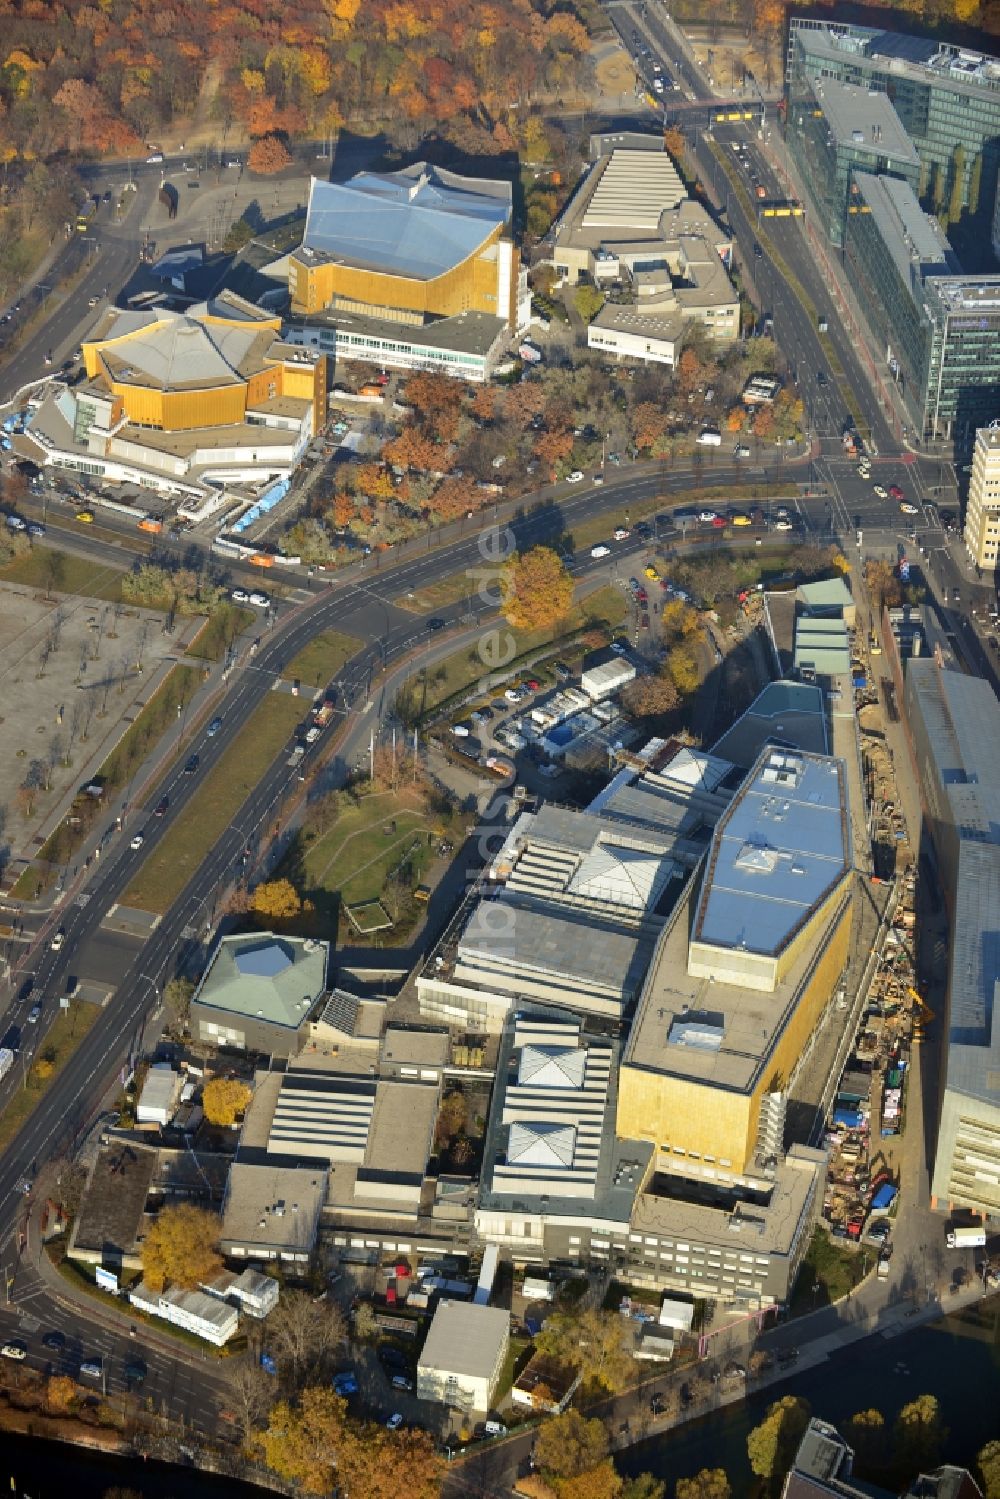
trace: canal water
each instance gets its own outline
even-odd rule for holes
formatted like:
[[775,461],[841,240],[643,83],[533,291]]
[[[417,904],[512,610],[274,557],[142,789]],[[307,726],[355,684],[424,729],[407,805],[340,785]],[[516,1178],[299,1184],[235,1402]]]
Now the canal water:
[[814,1415],[838,1426],[860,1410],[878,1408],[890,1429],[902,1405],[923,1393],[936,1395],[948,1430],[944,1460],[971,1467],[979,1450],[988,1440],[1000,1438],[1000,1298],[994,1297],[960,1314],[891,1338],[873,1337],[845,1349],[814,1369],[790,1372],[789,1378],[742,1403],[690,1422],[677,1431],[639,1443],[616,1457],[620,1469],[629,1475],[649,1470],[667,1482],[666,1499],[671,1499],[677,1478],[693,1476],[703,1468],[722,1467],[728,1472],[736,1499],[749,1495],[754,1485],[746,1450],[747,1432],[761,1420],[771,1402],[790,1392],[807,1400]]
[[100,1499],[110,1488],[125,1488],[136,1491],[144,1499],[275,1499],[270,1491],[238,1482],[222,1475],[206,1474],[191,1466],[179,1467],[132,1457],[119,1457],[66,1444],[18,1435],[0,1435],[0,1494],[31,1499]]

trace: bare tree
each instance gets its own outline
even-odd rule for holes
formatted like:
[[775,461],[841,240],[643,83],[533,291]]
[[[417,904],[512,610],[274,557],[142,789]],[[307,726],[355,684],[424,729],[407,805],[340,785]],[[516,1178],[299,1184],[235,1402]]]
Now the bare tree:
[[296,1384],[325,1361],[326,1357],[346,1341],[346,1323],[340,1308],[328,1299],[317,1302],[306,1293],[293,1291],[285,1294],[269,1320],[269,1330],[279,1359],[290,1366],[292,1381]]
[[248,1441],[253,1431],[264,1425],[278,1394],[273,1376],[266,1374],[258,1364],[249,1360],[240,1364],[232,1371],[231,1386],[233,1404],[239,1430],[244,1444]]

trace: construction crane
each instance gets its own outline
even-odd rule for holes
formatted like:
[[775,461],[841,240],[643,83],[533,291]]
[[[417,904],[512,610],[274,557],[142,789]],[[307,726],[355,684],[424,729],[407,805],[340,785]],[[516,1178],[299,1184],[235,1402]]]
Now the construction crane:
[[913,1002],[914,1006],[919,1009],[921,1015],[915,1019],[912,1036],[915,1042],[923,1040],[925,1035],[925,1027],[936,1018],[936,1014],[926,1003],[915,988],[908,986],[906,992]]

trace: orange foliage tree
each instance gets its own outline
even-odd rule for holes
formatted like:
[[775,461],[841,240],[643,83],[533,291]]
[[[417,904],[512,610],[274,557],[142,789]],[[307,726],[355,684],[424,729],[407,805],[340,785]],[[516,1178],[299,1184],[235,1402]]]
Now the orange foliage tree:
[[549,547],[538,546],[525,553],[518,553],[511,557],[501,570],[500,581],[503,613],[512,627],[526,629],[548,628],[564,618],[572,605],[574,582],[559,556]]
[[292,158],[283,142],[278,136],[269,134],[262,136],[253,142],[248,157],[248,168],[259,175],[272,175],[284,169],[291,164]]

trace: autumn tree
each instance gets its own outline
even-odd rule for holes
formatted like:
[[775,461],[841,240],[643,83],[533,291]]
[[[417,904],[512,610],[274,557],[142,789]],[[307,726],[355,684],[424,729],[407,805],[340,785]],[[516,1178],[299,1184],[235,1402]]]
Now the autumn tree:
[[444,1148],[465,1129],[468,1117],[468,1105],[464,1092],[454,1087],[443,1098],[439,1109],[435,1132],[435,1138],[440,1148]]
[[572,1477],[553,1477],[548,1481],[559,1499],[620,1499],[624,1485],[623,1480],[616,1470],[611,1459],[607,1458],[603,1462]]
[[444,456],[440,446],[429,436],[422,432],[416,422],[405,426],[398,435],[387,442],[384,448],[384,456],[388,462],[399,468],[422,472],[441,469]]
[[283,170],[292,163],[292,157],[281,139],[275,134],[266,134],[253,141],[249,152],[247,164],[251,171],[260,175],[273,175]]
[[476,490],[472,481],[464,476],[448,477],[437,487],[428,502],[428,509],[443,522],[459,518],[479,508],[483,492]]
[[554,625],[567,615],[572,605],[574,586],[572,577],[555,551],[546,546],[538,546],[525,553],[515,553],[504,565],[500,572],[501,609],[508,622],[516,629],[543,629]]
[[159,1292],[168,1283],[191,1289],[215,1277],[222,1268],[222,1261],[217,1248],[221,1224],[216,1215],[191,1203],[183,1202],[163,1207],[153,1221],[140,1248],[144,1281],[150,1290]]
[[667,424],[666,414],[658,404],[649,401],[639,403],[632,412],[631,420],[633,440],[638,449],[651,449],[665,433]]
[[790,1468],[802,1436],[808,1424],[810,1412],[809,1404],[799,1397],[786,1396],[771,1405],[763,1422],[749,1432],[746,1440],[751,1468],[756,1475],[776,1483],[780,1481]]
[[696,690],[700,681],[700,674],[697,656],[689,641],[680,641],[668,651],[666,669],[673,684],[680,696],[688,696]]
[[253,891],[250,898],[250,908],[258,915],[274,921],[282,921],[289,920],[299,915],[302,909],[302,901],[294,885],[286,878],[281,878],[268,882],[264,882]]
[[601,309],[605,300],[605,295],[598,287],[587,284],[583,284],[574,291],[574,306],[581,319],[586,323],[590,323]]
[[1000,1441],[994,1440],[986,1444],[978,1453],[976,1463],[983,1492],[983,1499],[1000,1499]]
[[599,1419],[587,1419],[575,1407],[570,1408],[544,1422],[539,1430],[534,1449],[536,1466],[547,1476],[571,1478],[596,1467],[607,1457],[609,1446],[607,1430]]
[[210,1079],[203,1088],[202,1102],[205,1118],[210,1124],[222,1127],[231,1127],[247,1107],[253,1095],[253,1089],[240,1079],[220,1076]]
[[878,1409],[870,1408],[858,1412],[849,1419],[844,1429],[844,1433],[860,1464],[868,1468],[879,1466],[886,1458],[886,1433],[884,1416]]
[[676,160],[683,154],[686,144],[684,135],[682,130],[674,125],[664,130],[664,146],[669,155]]
[[548,1317],[536,1341],[537,1350],[563,1363],[578,1366],[584,1383],[615,1392],[625,1387],[634,1375],[635,1363],[630,1342],[630,1326],[628,1320],[615,1313],[607,1312],[595,1307],[580,1307],[564,1312],[557,1312]]
[[266,1430],[252,1436],[248,1445],[252,1454],[259,1457],[273,1472],[311,1494],[326,1495],[334,1486],[334,1474],[345,1433],[346,1402],[338,1397],[327,1386],[314,1386],[302,1390],[296,1402],[281,1400],[270,1411]]
[[702,631],[701,620],[697,610],[683,600],[674,598],[664,605],[661,616],[661,626],[664,638],[668,642],[683,638],[687,639],[700,638]]
[[869,559],[864,565],[864,574],[866,586],[873,604],[879,611],[897,606],[901,598],[900,584],[890,563],[883,559]]
[[65,1375],[52,1375],[47,1380],[45,1392],[45,1399],[46,1407],[52,1412],[58,1414],[66,1414],[74,1404],[78,1393],[78,1389],[75,1381],[72,1377]]
[[186,1030],[190,1012],[190,1007],[195,987],[191,981],[183,977],[179,976],[170,980],[165,986],[163,992],[163,1003],[172,1024],[180,1031]]
[[678,1479],[676,1486],[676,1499],[731,1499],[732,1490],[727,1474],[723,1468],[702,1470],[692,1478]]
[[364,1341],[375,1337],[378,1331],[374,1310],[368,1302],[361,1301],[354,1310],[353,1317],[353,1332],[356,1339]]
[[665,1482],[649,1472],[644,1472],[625,1480],[621,1492],[621,1499],[664,1499],[665,1489]]
[[638,676],[624,688],[621,695],[623,704],[628,712],[637,717],[644,718],[658,717],[674,710],[679,702],[678,690],[672,679],[660,673]]
[[346,1341],[347,1332],[345,1319],[338,1305],[329,1299],[317,1302],[307,1292],[289,1291],[283,1294],[278,1306],[268,1319],[268,1330],[272,1345],[280,1360],[289,1367],[293,1383],[297,1383],[319,1371],[325,1359]]
[[351,1423],[347,1429],[338,1460],[338,1473],[342,1489],[354,1499],[399,1499],[403,1494],[408,1499],[438,1499],[445,1465],[431,1433],[417,1428],[407,1427],[390,1433],[381,1425]]
[[909,1472],[915,1473],[933,1468],[940,1459],[940,1451],[946,1436],[937,1398],[931,1394],[923,1394],[904,1406],[897,1417],[893,1433],[895,1450],[898,1463]]

